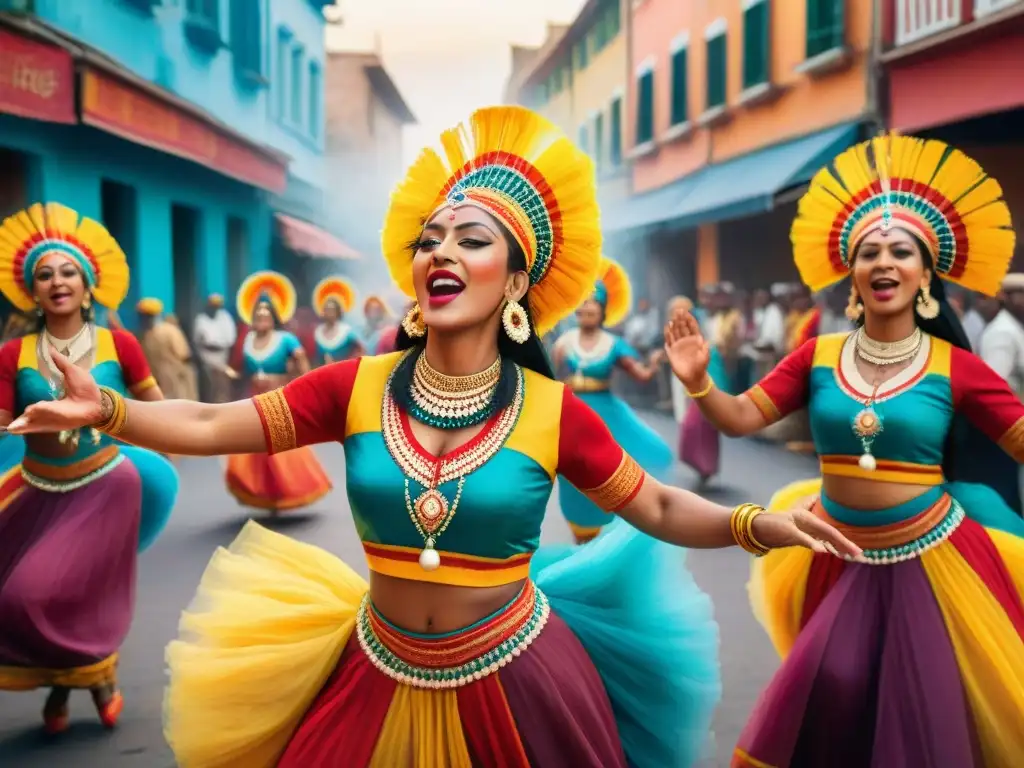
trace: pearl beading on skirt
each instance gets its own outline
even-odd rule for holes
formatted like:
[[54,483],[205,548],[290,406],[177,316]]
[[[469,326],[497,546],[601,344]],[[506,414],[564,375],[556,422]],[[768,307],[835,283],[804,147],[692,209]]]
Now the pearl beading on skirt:
[[44,478],[34,474],[22,467],[21,472],[23,479],[31,486],[43,491],[55,493],[67,493],[83,487],[116,469],[125,458],[124,454],[119,454],[107,463],[81,477],[66,481],[62,481]]
[[843,554],[844,560],[872,565],[889,565],[914,559],[947,540],[965,519],[966,515],[962,507],[956,500],[952,498],[949,511],[944,519],[926,534],[903,545],[883,549],[863,550],[861,559]]

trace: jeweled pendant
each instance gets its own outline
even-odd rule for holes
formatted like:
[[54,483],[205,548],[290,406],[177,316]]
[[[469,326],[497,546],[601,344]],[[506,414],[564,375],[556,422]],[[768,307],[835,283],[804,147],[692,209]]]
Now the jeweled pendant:
[[882,428],[881,420],[878,415],[870,405],[859,412],[854,419],[853,428],[858,437],[862,439],[869,439],[874,437],[879,434]]
[[433,571],[440,567],[440,555],[434,547],[434,539],[430,536],[426,541],[426,546],[421,552],[419,558],[419,565],[426,571]]
[[434,533],[448,514],[448,501],[437,489],[428,489],[414,501],[414,511],[421,526],[428,533]]

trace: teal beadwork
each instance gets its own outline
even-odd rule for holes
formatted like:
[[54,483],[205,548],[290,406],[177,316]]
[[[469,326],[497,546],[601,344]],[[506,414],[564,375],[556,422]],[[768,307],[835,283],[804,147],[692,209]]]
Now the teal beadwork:
[[454,417],[440,417],[430,413],[420,407],[410,398],[408,411],[410,416],[417,421],[433,428],[448,430],[462,429],[478,425],[484,422],[492,416],[496,410],[494,397],[491,401],[481,410],[462,416]]
[[964,519],[966,515],[962,507],[956,500],[952,500],[950,508],[943,520],[927,533],[912,541],[897,547],[872,550],[863,550],[863,557],[872,565],[891,564],[919,556],[928,550],[946,540],[957,528]]

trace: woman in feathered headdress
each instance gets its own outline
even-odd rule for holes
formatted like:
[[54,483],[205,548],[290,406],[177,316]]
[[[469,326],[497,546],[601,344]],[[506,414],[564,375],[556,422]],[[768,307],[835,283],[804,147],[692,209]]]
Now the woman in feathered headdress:
[[[564,369],[568,372],[567,387],[596,412],[615,437],[620,446],[648,472],[662,478],[673,462],[671,450],[657,434],[638,418],[629,406],[611,392],[611,377],[617,367],[639,382],[649,382],[657,372],[658,361],[663,354],[660,349],[646,365],[635,350],[623,339],[607,330],[623,322],[631,309],[631,287],[628,275],[620,265],[610,259],[602,258],[598,277],[593,292],[576,310],[577,327],[563,333],[554,344],[553,353],[556,371]],[[610,520],[606,512],[592,502],[563,476],[558,476],[559,504],[577,542],[582,543],[593,539]]]
[[382,334],[387,330],[394,316],[384,299],[377,295],[371,294],[364,300],[362,309],[365,324],[363,330],[364,346],[369,353],[373,354],[380,343]]
[[[293,318],[296,308],[296,294],[294,286],[288,278],[276,272],[262,271],[249,276],[240,286],[236,299],[237,315],[250,329],[243,341],[242,355],[243,375],[253,396],[277,389],[294,377],[307,373],[310,367],[305,351],[295,335],[279,327]],[[332,484],[312,449],[303,447],[276,455],[259,452],[233,453],[228,460],[225,478],[228,490],[241,505],[269,511],[273,516],[282,511],[306,507],[320,500],[332,490]]]
[[355,290],[349,281],[341,277],[326,277],[318,283],[313,292],[313,307],[317,314],[324,322],[316,327],[315,334],[319,363],[330,363],[361,356],[365,351],[357,331],[343,319],[351,310],[355,300]]
[[961,483],[961,432],[956,423],[962,416],[1020,461],[1024,458],[1024,406],[1004,381],[973,354],[953,310],[944,300],[943,279],[989,295],[998,291],[1013,254],[1015,238],[1000,186],[970,158],[938,141],[895,136],[874,139],[848,150],[816,175],[801,203],[792,234],[796,264],[806,285],[815,292],[848,277],[851,283],[848,313],[859,329],[808,340],[749,392],[735,397],[720,392],[706,375],[707,347],[690,317],[678,316],[668,337],[672,366],[706,416],[729,435],[749,434],[806,405],[824,479],[785,488],[772,503],[782,505],[821,489],[815,514],[844,532],[865,550],[853,563],[797,551],[773,552],[755,562],[751,592],[755,610],[785,661],[754,711],[735,752],[733,766],[890,765],[1010,766],[1024,753],[1024,524],[988,486]]
[[[170,515],[177,493],[177,474],[168,461],[148,450],[125,446],[94,429],[47,430],[27,437],[24,458],[0,480],[0,690],[51,689],[42,714],[49,733],[63,732],[69,725],[69,694],[72,689],[88,689],[103,725],[114,727],[124,707],[116,674],[118,650],[129,629],[134,606],[136,552],[153,542]],[[19,310],[35,313],[36,331],[0,346],[0,423],[7,424],[33,402],[53,401],[66,395],[65,365],[73,365],[78,378],[148,402],[163,399],[138,342],[128,333],[98,327],[93,321],[93,303],[114,311],[128,290],[128,268],[124,253],[102,225],[59,204],[35,205],[4,220],[0,228],[0,290]]]
[[95,419],[129,439],[178,453],[280,452],[317,442],[344,441],[348,495],[372,575],[370,586],[332,554],[251,525],[210,566],[200,587],[199,609],[183,619],[184,638],[168,649],[167,736],[181,765],[310,766],[572,765],[597,767],[691,765],[705,746],[718,690],[717,637],[708,602],[685,572],[679,552],[620,521],[587,546],[538,550],[540,528],[556,474],[564,475],[596,504],[666,541],[703,547],[821,545],[817,537],[854,553],[835,531],[803,511],[769,516],[752,504],[729,510],[648,477],[587,405],[555,379],[538,338],[593,291],[601,245],[593,165],[555,126],[522,107],[494,107],[475,112],[468,124],[442,134],[443,152],[423,151],[391,198],[382,247],[394,280],[417,304],[405,318],[399,352],[329,365],[250,401],[223,406],[179,403],[146,409],[82,381],[65,402],[29,410],[14,429],[21,432]]

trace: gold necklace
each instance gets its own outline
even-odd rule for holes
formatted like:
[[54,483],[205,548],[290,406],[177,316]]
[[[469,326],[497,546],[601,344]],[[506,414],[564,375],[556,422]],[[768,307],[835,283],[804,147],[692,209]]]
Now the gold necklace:
[[415,419],[435,428],[446,429],[463,429],[482,423],[493,414],[495,393],[501,376],[501,357],[497,358],[493,364],[483,371],[473,375],[456,377],[443,374],[430,367],[422,352],[417,359],[412,372],[409,391],[409,412]]
[[492,364],[482,371],[464,376],[453,376],[442,373],[433,368],[427,360],[424,352],[418,356],[414,370],[414,379],[418,379],[431,388],[448,395],[462,395],[479,390],[496,386],[501,373],[501,359],[500,354]]
[[920,349],[923,339],[923,335],[920,328],[915,328],[913,333],[904,339],[894,342],[881,342],[871,339],[862,326],[856,333],[855,340],[857,355],[869,363],[878,366],[884,366],[897,364],[912,359]]

